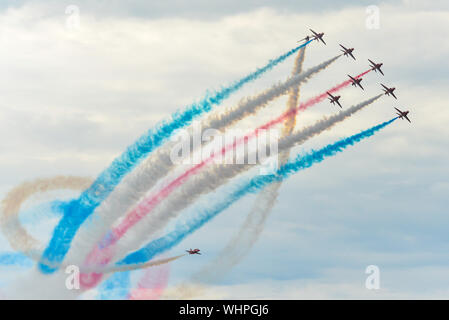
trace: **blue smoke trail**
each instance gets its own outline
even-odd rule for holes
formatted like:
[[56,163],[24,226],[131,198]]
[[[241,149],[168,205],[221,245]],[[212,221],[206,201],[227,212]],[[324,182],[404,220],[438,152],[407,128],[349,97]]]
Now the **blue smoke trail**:
[[[54,230],[52,238],[43,253],[41,261],[47,261],[54,265],[60,263],[64,258],[77,231],[81,225],[120,182],[123,178],[127,174],[143,159],[151,152],[169,138],[173,132],[191,123],[193,119],[211,110],[213,105],[218,105],[225,99],[238,90],[245,84],[256,79],[299,50],[309,44],[311,40],[270,61],[263,67],[234,83],[212,94],[207,94],[199,103],[194,103],[182,111],[175,112],[170,119],[163,121],[148,131],[111,163],[111,165],[100,174],[90,187],[83,192],[78,199],[67,203],[64,207],[64,215]],[[57,270],[39,262],[39,269],[44,273],[50,273]]]
[[298,155],[295,160],[290,161],[280,168],[275,174],[263,176],[257,176],[253,178],[248,182],[243,182],[230,194],[211,208],[207,208],[202,211],[192,220],[184,224],[179,226],[173,231],[160,238],[156,239],[140,249],[130,254],[116,264],[122,265],[127,264],[138,264],[147,262],[155,256],[164,252],[170,249],[181,242],[184,238],[195,231],[228,207],[233,203],[248,193],[255,193],[271,183],[284,180],[293,174],[299,171],[311,167],[314,163],[319,163],[325,159],[343,151],[346,148],[362,140],[371,136],[378,131],[395,121],[397,117],[354,135],[340,140],[323,148],[316,151],[311,151],[303,156]]
[[27,256],[21,253],[3,253],[1,254],[0,255],[0,265],[5,266],[19,266],[27,268],[32,267],[34,264],[33,260]]
[[101,285],[99,289],[99,293],[96,299],[105,300],[121,300],[126,298],[128,294],[130,287],[131,283],[130,279],[131,271],[127,271],[125,272],[119,272],[115,273]]

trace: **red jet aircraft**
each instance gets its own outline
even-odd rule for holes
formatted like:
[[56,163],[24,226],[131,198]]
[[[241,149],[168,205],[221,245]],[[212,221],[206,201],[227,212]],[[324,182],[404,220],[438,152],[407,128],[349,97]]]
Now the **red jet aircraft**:
[[339,98],[340,100],[341,96],[334,96],[328,92],[327,93],[329,96],[330,103],[333,104],[337,103],[340,108],[342,108],[341,104],[339,102]]
[[362,78],[361,77],[357,79],[352,77],[353,76],[348,75],[352,81],[352,84],[350,84],[354,86],[358,86],[363,90],[365,89],[361,86],[360,82],[362,81]]
[[411,122],[407,116],[409,112],[410,111],[402,111],[397,108],[394,108],[398,111],[397,112],[396,114],[400,117],[397,118],[403,119],[405,118],[407,120],[411,123]]
[[201,249],[190,249],[185,251],[188,252],[190,255],[195,254],[201,255],[200,250]]
[[395,87],[389,88],[382,84],[381,85],[384,89],[383,88],[385,95],[390,95],[390,94],[396,99],[398,98],[393,94],[395,93],[393,93],[396,88]]
[[384,75],[381,69],[381,68],[383,64],[384,63],[379,63],[377,64],[371,60],[369,58],[368,60],[370,63],[370,67],[373,69],[370,69],[375,71],[375,72],[379,71],[382,75]]
[[354,51],[354,48],[347,48],[340,44],[340,47],[344,50],[341,50],[345,56],[350,56],[355,60],[357,59],[353,56],[352,52]]
[[325,42],[322,38],[324,35],[324,33],[318,33],[314,31],[311,28],[310,30],[313,34],[314,40],[318,40],[317,41],[319,40],[323,42],[323,44],[327,45],[326,44]]

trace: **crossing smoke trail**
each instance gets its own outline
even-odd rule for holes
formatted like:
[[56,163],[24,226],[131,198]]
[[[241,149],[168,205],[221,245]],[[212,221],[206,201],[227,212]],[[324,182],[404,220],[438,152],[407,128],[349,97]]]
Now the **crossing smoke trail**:
[[[181,210],[185,208],[195,201],[202,195],[212,191],[224,184],[230,179],[242,172],[249,169],[254,166],[246,164],[247,165],[215,166],[208,171],[203,171],[174,192],[168,201],[163,202],[156,210],[152,216],[152,219],[147,219],[135,226],[132,234],[125,235],[116,250],[103,252],[103,247],[99,252],[94,250],[92,254],[95,257],[98,264],[107,264],[112,255],[121,256],[127,252],[127,248],[132,248],[139,247],[145,239],[145,235],[150,235],[168,222],[169,218],[173,217]],[[330,117],[325,117],[313,125],[306,128],[279,141],[279,149],[283,151],[293,146],[304,142],[308,139],[330,128],[337,123],[345,119],[381,97],[383,95],[379,95]],[[97,275],[81,275],[81,281],[86,286],[93,286],[101,277],[100,273]]]
[[183,240],[187,236],[191,234],[242,197],[249,193],[255,193],[270,184],[277,181],[282,181],[298,171],[306,169],[318,163],[343,151],[348,147],[353,145],[373,135],[396,120],[398,118],[394,118],[390,120],[370,128],[352,136],[342,139],[318,150],[309,152],[302,156],[298,155],[295,160],[289,162],[278,170],[275,175],[257,176],[247,181],[242,181],[233,191],[226,195],[220,196],[218,203],[200,210],[197,216],[186,223],[180,225],[173,231],[160,238],[152,241],[148,244],[140,249],[130,254],[118,263],[121,265],[143,263],[150,260],[155,256],[164,252],[172,248]]
[[[253,112],[255,106],[264,106],[274,98],[276,98],[286,93],[291,89],[305,82],[318,72],[325,69],[339,58],[342,55],[338,55],[310,69],[305,72],[291,77],[284,83],[274,86],[271,90],[267,90],[264,94],[259,95],[256,99],[246,101],[231,112],[217,116],[213,119],[209,120],[207,127],[214,128],[222,128],[225,126],[229,126],[240,120],[245,116]],[[296,102],[295,100],[291,110],[296,108]]]
[[[184,182],[187,178],[196,173],[204,166],[212,162],[213,159],[219,155],[223,155],[228,151],[256,136],[263,130],[267,130],[273,126],[278,124],[290,117],[295,115],[300,110],[304,110],[312,106],[326,98],[327,93],[323,93],[310,99],[306,102],[298,106],[297,108],[284,113],[278,117],[259,127],[249,134],[235,141],[234,143],[222,148],[220,152],[216,152],[206,159],[188,170],[168,184],[161,190],[154,194],[149,196],[142,201],[131,211],[127,215],[119,226],[115,228],[113,232],[107,240],[107,247],[113,244],[142,218],[147,214],[164,198],[170,194],[173,190]],[[345,87],[351,83],[351,81],[347,80],[325,92],[335,92]],[[360,77],[372,70],[368,70],[357,76]]]
[[[97,209],[95,212],[95,218],[92,224],[87,228],[82,228],[75,237],[72,247],[68,254],[67,259],[71,260],[85,255],[91,247],[91,243],[100,241],[102,236],[121,215],[131,209],[133,204],[137,202],[155,185],[157,181],[174,168],[175,164],[171,159],[170,154],[173,148],[174,143],[167,143],[152,154],[141,166],[137,167],[135,171],[128,175],[123,181]],[[301,83],[305,82],[317,73],[325,69],[342,55],[338,55],[298,75],[294,74],[285,82],[277,84],[254,97],[242,101],[237,107],[230,110],[219,116],[211,116],[201,124],[203,130],[211,129],[222,130],[249,115],[252,114],[269,102],[285,93],[292,88],[296,87]],[[292,108],[296,108],[296,100],[291,102]],[[304,57],[304,48],[300,52],[299,57]],[[297,92],[296,88],[293,92]]]
[[0,224],[1,230],[14,250],[21,252],[30,256],[37,260],[39,252],[42,248],[40,242],[30,235],[21,224],[18,216],[22,205],[32,195],[60,189],[81,190],[87,187],[92,183],[92,179],[88,178],[68,176],[58,176],[47,179],[39,179],[29,182],[23,183],[11,190],[2,201],[2,206],[0,214]]
[[[256,242],[263,230],[265,222],[275,204],[278,194],[278,190],[283,182],[276,182],[262,190],[256,199],[251,210],[240,228],[224,248],[218,253],[216,258],[191,276],[191,281],[196,282],[212,282],[222,278],[228,272],[246,256]],[[300,93],[300,85],[291,89],[289,95],[287,103],[287,112],[296,108],[299,101]],[[292,71],[292,76],[302,73],[302,68],[305,58],[305,52],[306,48],[302,48],[299,52]],[[202,289],[198,286],[190,286],[184,285],[179,290],[182,298],[190,298],[198,293]],[[293,132],[296,124],[296,115],[286,120],[282,131],[282,137],[285,137]],[[280,166],[286,164],[290,156],[290,149],[280,152],[279,162]]]
[[[197,165],[186,171],[181,175],[169,183],[161,190],[154,194],[151,194],[137,205],[133,210],[129,212],[119,225],[112,230],[102,241],[99,246],[95,246],[91,252],[89,253],[85,262],[87,265],[96,264],[104,264],[109,263],[112,257],[115,253],[114,245],[126,232],[150,212],[165,198],[179,186],[188,178],[199,171],[203,167],[211,162],[218,154],[223,155],[229,150],[232,150],[243,142],[253,138],[262,130],[266,130],[292,116],[300,110],[304,110],[310,107],[326,98],[327,94],[324,93],[310,99],[293,110],[285,113],[273,120],[259,127],[250,134],[238,139],[231,145],[224,147],[219,153],[215,153]],[[335,92],[345,87],[352,82],[347,80],[325,92]],[[85,274],[81,276],[86,279],[86,285],[91,285],[99,279],[101,275],[94,281],[95,276]],[[357,78],[362,76],[371,71],[370,69],[357,76]]]
[[[127,234],[123,236],[117,249],[114,254],[119,257],[126,253],[131,248],[140,247],[146,236],[150,235],[164,227],[170,218],[176,217],[178,213],[196,201],[199,197],[216,189],[238,175],[254,167],[254,165],[249,164],[235,165],[228,166],[214,165],[208,170],[204,170],[192,178],[170,195],[170,198],[155,209],[151,216],[134,226],[132,234]],[[338,123],[343,121],[357,112],[379,99],[383,95],[379,95],[374,97],[329,117],[325,117],[314,124],[299,131],[283,138],[278,141],[278,147],[280,152],[284,152],[288,150],[293,146],[301,144],[326,130],[328,130]]]
[[[172,135],[174,131],[190,124],[193,119],[211,110],[212,106],[220,104],[225,99],[238,90],[247,83],[254,80],[311,42],[309,41],[272,60],[263,67],[234,83],[212,94],[208,94],[201,101],[173,114],[170,119],[161,122],[154,128],[149,130],[124,152],[112,162],[110,166],[101,173],[89,188],[84,191],[79,198],[66,204],[64,216],[54,230],[52,238],[43,253],[42,259],[52,262],[61,262],[69,249],[71,241],[79,228],[86,218],[90,216],[93,211],[112,191],[123,178],[127,174],[145,157]],[[45,273],[54,272],[54,268],[49,268],[43,264],[39,264],[40,270]]]

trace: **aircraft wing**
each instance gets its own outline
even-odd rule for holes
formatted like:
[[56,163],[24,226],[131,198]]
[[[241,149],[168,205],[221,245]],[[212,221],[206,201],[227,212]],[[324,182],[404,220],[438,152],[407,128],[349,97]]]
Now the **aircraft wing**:
[[368,59],[368,60],[374,67],[375,64],[372,60]]
[[328,92],[325,92],[332,98],[334,98],[334,96]]
[[364,89],[360,83],[357,83],[358,87],[359,86],[363,91]]
[[349,75],[347,76],[351,78],[350,79],[354,81],[355,83],[355,79],[351,76]]
[[392,91],[391,94],[396,100],[397,98]]
[[380,85],[387,90],[389,89],[389,88],[382,84]]
[[351,51],[349,54],[355,61],[356,59],[353,55]]
[[400,113],[402,113],[402,111],[395,107],[394,108]]
[[379,71],[383,76],[384,74],[380,68],[378,68]]
[[404,115],[404,116],[409,122],[410,123],[411,123],[410,119],[406,116],[408,115]]
[[345,51],[347,51],[347,47],[346,49],[343,45],[339,44],[341,48],[342,47]]
[[326,46],[326,42],[321,38],[318,39],[321,40]]
[[316,32],[311,29],[309,29],[316,37],[318,34]]
[[339,101],[337,100],[336,102],[339,106],[341,109],[342,107]]

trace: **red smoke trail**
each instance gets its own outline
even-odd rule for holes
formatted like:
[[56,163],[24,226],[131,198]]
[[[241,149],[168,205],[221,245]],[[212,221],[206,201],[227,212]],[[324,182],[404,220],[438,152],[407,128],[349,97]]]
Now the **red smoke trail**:
[[[296,108],[282,114],[277,118],[257,128],[251,133],[243,137],[238,139],[232,144],[223,147],[221,151],[213,154],[200,163],[189,169],[172,181],[159,191],[143,200],[131,211],[128,214],[123,221],[108,234],[105,237],[102,242],[91,251],[86,260],[86,264],[90,265],[95,264],[103,265],[109,263],[113,255],[113,250],[112,246],[132,227],[155,208],[155,207],[190,176],[196,173],[203,167],[214,160],[214,158],[220,155],[224,156],[227,151],[232,150],[237,146],[257,136],[260,131],[268,129],[301,111],[305,110],[323,100],[327,97],[327,92],[334,93],[346,87],[352,83],[350,79],[341,83],[319,95],[312,98],[301,104]],[[92,273],[90,274],[81,274],[80,279],[81,284],[87,287],[91,287],[97,284],[102,277],[102,273]],[[370,69],[354,77],[359,78],[369,73]]]
[[169,264],[166,264],[152,268],[149,268],[145,273],[139,282],[137,288],[131,290],[128,296],[128,300],[158,300],[161,296],[168,283],[169,272],[170,270]]

